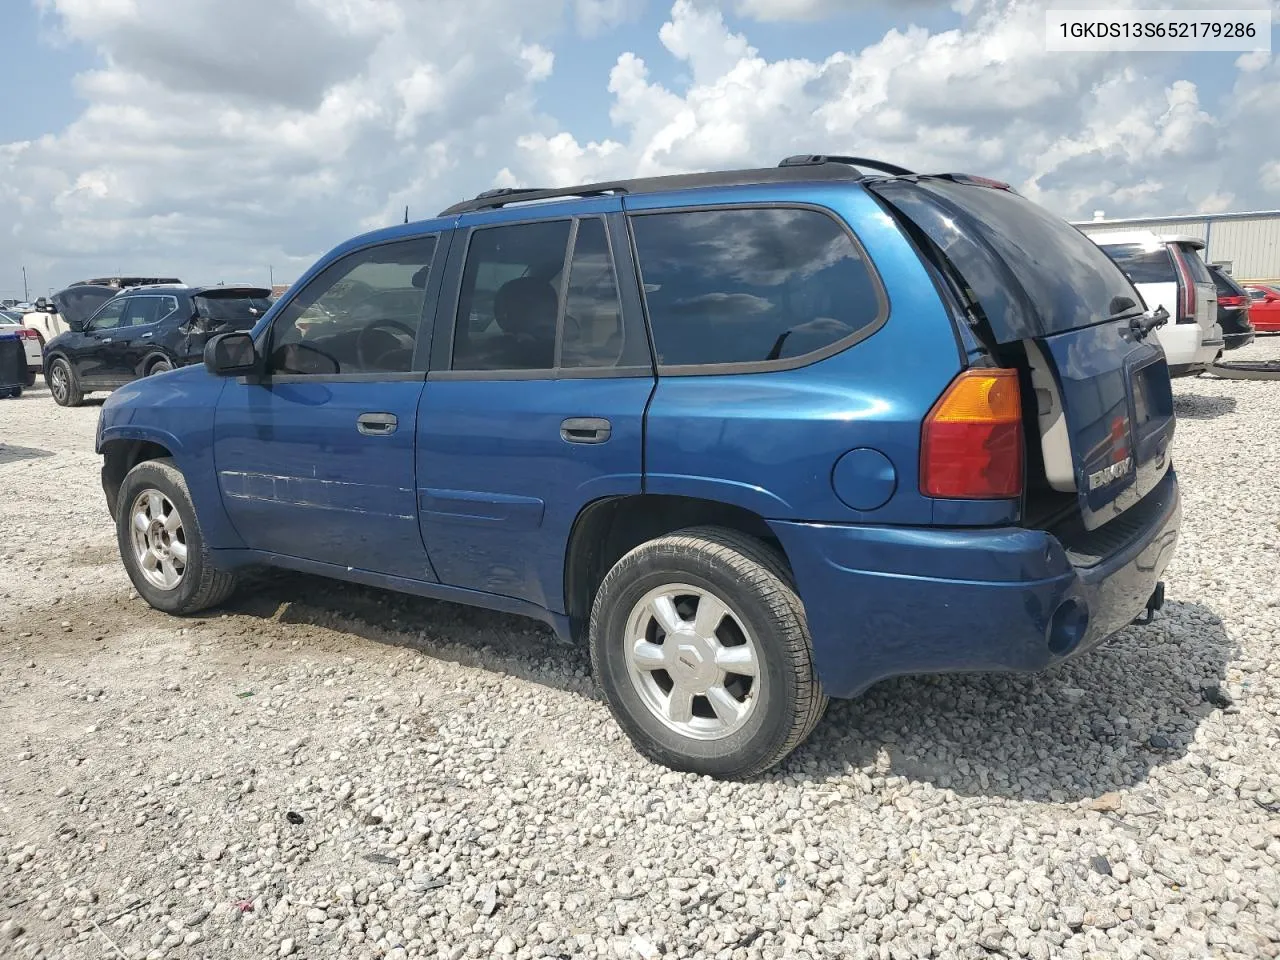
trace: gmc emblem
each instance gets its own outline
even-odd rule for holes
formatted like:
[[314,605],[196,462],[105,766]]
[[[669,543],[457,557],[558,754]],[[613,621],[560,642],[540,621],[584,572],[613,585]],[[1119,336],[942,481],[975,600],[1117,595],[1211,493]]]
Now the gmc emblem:
[[1127,456],[1122,460],[1087,476],[1089,490],[1094,490],[1119,480],[1129,473],[1133,465],[1131,456]]

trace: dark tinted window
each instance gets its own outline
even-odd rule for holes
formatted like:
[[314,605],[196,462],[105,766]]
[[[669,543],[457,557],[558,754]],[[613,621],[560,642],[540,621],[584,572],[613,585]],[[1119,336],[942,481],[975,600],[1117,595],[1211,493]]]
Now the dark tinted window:
[[1163,244],[1153,248],[1143,244],[1134,243],[1130,244],[1109,244],[1101,247],[1135,283],[1177,283],[1177,275],[1170,253]]
[[613,367],[618,365],[625,346],[621,308],[610,246],[603,220],[593,218],[580,220],[573,251],[566,299],[560,365],[567,368]]
[[1251,300],[1260,301],[1264,299],[1266,295],[1265,291],[1260,288],[1248,288],[1248,293]]
[[278,315],[272,325],[271,368],[281,374],[386,373],[409,372],[422,319],[426,285],[436,243],[435,237],[419,237],[358,250],[332,263],[306,285]]
[[195,297],[194,302],[197,315],[203,319],[212,321],[214,325],[228,324],[244,329],[250,329],[267,311],[272,304],[266,296],[238,294],[215,294],[211,293]]
[[1219,296],[1248,296],[1248,292],[1228,274],[1220,268],[1211,268],[1210,272],[1215,284]]
[[1213,280],[1199,250],[1186,244],[1178,244],[1179,248],[1191,274],[1194,283],[1201,284],[1212,284]]
[[785,359],[812,353],[844,339],[875,322],[882,311],[877,285],[862,255],[846,231],[830,217],[814,210],[761,208],[745,210],[695,211],[634,216],[632,221],[649,316],[661,365],[723,364]]
[[120,325],[125,326],[139,326],[155,323],[166,318],[176,311],[178,306],[176,298],[169,296],[137,296],[130,298]]
[[1043,334],[1062,332],[1102,321],[1115,314],[1141,311],[1141,298],[1130,282],[1100,248],[1076,228],[1049,211],[1011,191],[942,181],[928,181],[928,189],[945,197],[974,218],[976,227],[1011,269],[1037,310]]
[[452,365],[454,370],[552,370],[555,365],[556,337],[560,282],[572,222],[560,220],[489,227],[472,232],[464,270],[454,338]]

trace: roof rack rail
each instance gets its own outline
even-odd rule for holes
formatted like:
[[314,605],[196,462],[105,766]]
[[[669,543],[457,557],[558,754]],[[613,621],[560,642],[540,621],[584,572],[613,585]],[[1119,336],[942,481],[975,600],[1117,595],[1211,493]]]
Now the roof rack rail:
[[892,164],[867,158],[839,155],[793,155],[782,160],[777,166],[781,167],[814,166],[830,163],[837,163],[860,167],[865,167],[895,176],[910,176],[915,175],[914,171]]
[[508,204],[558,198],[578,198],[607,195],[628,192],[623,182],[564,188],[498,188],[482,192],[475,199],[454,204],[441,212],[440,216],[503,208]]
[[[579,185],[552,189],[528,188],[498,188],[486,191],[473,199],[459,202],[443,210],[438,216],[446,217],[473,212],[499,209],[510,204],[556,199],[587,198],[622,194],[633,195],[691,189],[820,181],[846,182],[862,180],[864,175],[845,158],[826,157],[822,158],[803,158],[811,162],[788,162],[772,167],[644,177]],[[884,169],[888,166],[869,161],[866,165]]]

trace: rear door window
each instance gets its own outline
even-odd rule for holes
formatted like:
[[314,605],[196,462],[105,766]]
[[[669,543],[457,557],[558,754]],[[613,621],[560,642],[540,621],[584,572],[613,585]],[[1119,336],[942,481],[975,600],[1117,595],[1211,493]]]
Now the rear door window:
[[1135,283],[1145,284],[1166,283],[1177,283],[1177,275],[1170,253],[1164,244],[1152,246],[1134,242],[1106,244],[1101,247]]
[[875,329],[888,310],[885,297],[865,255],[847,230],[829,215],[812,209],[762,208],[636,214],[631,219],[647,308],[660,366],[687,366],[757,364],[821,355]]

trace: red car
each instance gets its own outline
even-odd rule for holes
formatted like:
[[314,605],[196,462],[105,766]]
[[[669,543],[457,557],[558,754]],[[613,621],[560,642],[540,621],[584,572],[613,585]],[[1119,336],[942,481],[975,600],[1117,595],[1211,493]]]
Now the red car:
[[1245,287],[1248,291],[1251,299],[1250,318],[1257,332],[1280,332],[1280,285],[1253,283],[1246,283]]

